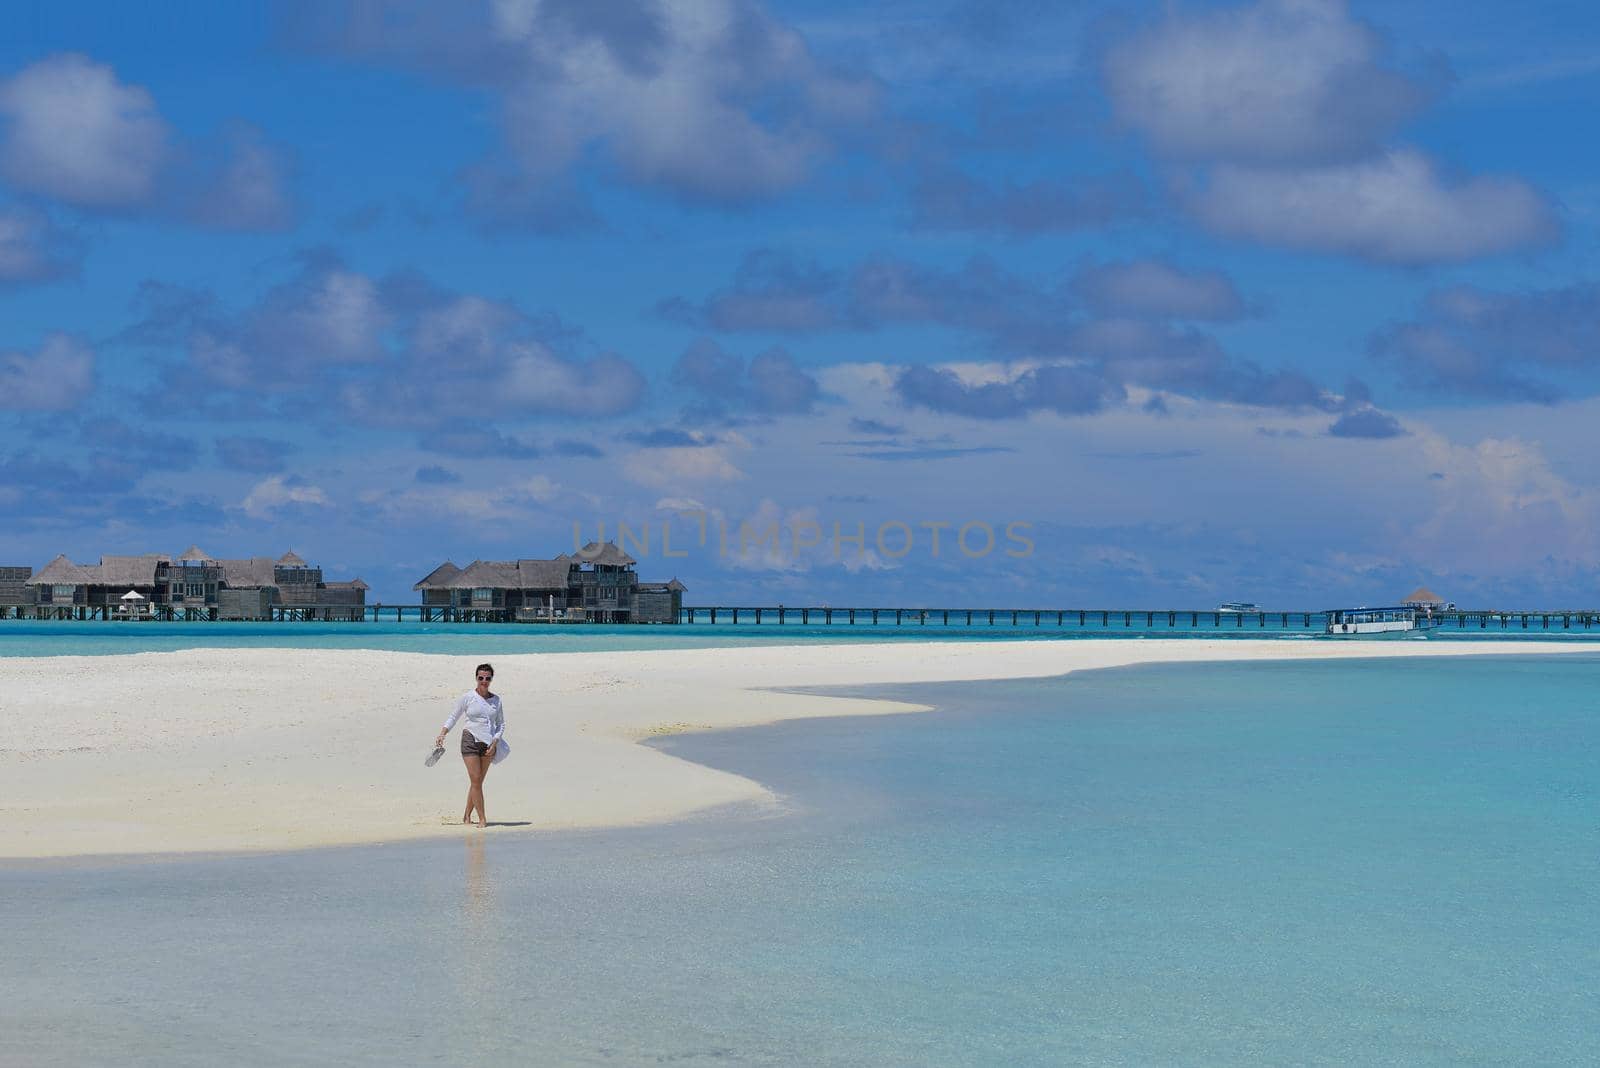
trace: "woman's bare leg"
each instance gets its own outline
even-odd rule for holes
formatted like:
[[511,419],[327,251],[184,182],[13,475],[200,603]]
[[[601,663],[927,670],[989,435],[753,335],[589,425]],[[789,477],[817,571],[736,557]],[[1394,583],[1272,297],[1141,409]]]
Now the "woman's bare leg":
[[492,758],[486,753],[480,758],[480,773],[477,782],[477,796],[480,825],[486,828],[487,822],[483,785],[492,764]]
[[483,782],[490,761],[487,756],[479,755],[477,759],[477,775],[473,778],[471,792],[478,814],[478,824],[480,828],[486,826],[486,819],[483,788]]
[[462,822],[469,825],[472,821],[471,817],[475,807],[481,814],[481,786],[483,775],[483,766],[486,762],[484,758],[478,755],[463,754],[462,756],[469,778],[469,784],[465,809]]

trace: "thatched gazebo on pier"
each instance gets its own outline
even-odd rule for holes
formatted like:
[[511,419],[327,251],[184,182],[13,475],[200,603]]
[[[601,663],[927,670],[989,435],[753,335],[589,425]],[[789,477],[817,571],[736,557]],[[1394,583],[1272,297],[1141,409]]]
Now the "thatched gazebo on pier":
[[1402,604],[1407,607],[1437,611],[1453,608],[1453,603],[1448,602],[1425,586],[1420,586],[1406,597]]

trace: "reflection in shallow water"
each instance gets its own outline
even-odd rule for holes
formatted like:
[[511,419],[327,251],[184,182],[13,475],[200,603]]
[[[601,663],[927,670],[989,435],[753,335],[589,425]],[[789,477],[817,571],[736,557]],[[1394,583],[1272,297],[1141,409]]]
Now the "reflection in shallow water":
[[498,998],[506,966],[503,956],[507,950],[508,927],[499,916],[493,870],[484,833],[475,829],[465,835],[462,875],[463,933],[454,946],[460,956],[458,971],[462,1005],[479,1025],[487,1022],[471,1007]]
[[492,922],[494,905],[493,889],[488,875],[484,835],[475,831],[466,836],[465,872],[466,906],[470,926],[475,930],[482,930]]

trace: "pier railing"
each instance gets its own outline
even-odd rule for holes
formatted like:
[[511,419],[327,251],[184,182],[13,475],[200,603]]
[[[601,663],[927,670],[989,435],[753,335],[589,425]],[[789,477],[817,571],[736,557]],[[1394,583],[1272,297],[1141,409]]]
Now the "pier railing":
[[[700,625],[1018,628],[1105,632],[1249,631],[1319,633],[1326,629],[1327,614],[1319,610],[1232,612],[1188,609],[1088,609],[763,606],[683,606],[674,622]],[[189,622],[359,622],[581,625],[582,620],[516,609],[405,604],[337,605],[272,605],[267,616],[243,620],[223,618],[216,607],[151,605],[134,614],[110,605],[0,605],[0,619]],[[1434,613],[1435,628],[1459,631],[1600,631],[1600,610],[1454,610]]]
[[[1278,611],[1232,612],[1186,609],[1062,609],[778,606],[684,606],[681,622],[710,624],[1010,627],[1109,630],[1232,630],[1323,631],[1327,623],[1326,611]],[[1434,613],[1435,627],[1463,630],[1585,630],[1600,627],[1600,610],[1520,611],[1492,610],[1456,610]]]

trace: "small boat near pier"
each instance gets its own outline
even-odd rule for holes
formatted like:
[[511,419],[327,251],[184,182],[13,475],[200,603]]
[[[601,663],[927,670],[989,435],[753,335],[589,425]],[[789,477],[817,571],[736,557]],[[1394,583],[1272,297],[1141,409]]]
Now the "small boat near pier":
[[1430,608],[1406,605],[1393,607],[1332,609],[1327,611],[1325,633],[1334,637],[1377,637],[1398,636],[1431,630],[1437,624]]

